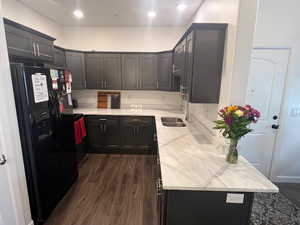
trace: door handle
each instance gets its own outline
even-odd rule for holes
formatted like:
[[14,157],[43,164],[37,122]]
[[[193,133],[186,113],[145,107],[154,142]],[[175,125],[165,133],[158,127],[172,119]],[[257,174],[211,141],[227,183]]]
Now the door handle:
[[277,129],[275,130],[279,129],[279,125],[273,124],[272,127],[272,129]]
[[5,155],[2,154],[0,160],[0,165],[4,165],[7,161]]

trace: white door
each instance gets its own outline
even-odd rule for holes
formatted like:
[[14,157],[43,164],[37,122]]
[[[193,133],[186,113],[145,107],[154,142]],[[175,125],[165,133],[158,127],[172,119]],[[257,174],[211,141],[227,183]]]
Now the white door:
[[280,112],[284,89],[285,81],[290,53],[288,49],[254,49],[252,55],[249,79],[248,82],[246,98],[245,102],[251,105],[261,112],[261,117],[258,123],[251,125],[254,130],[245,137],[241,139],[241,154],[247,158],[250,162],[266,176],[269,177],[276,137],[277,133],[280,128]]
[[17,225],[17,223],[15,215],[15,211],[12,200],[11,189],[9,183],[8,176],[7,163],[5,163],[0,146],[0,195],[1,193],[0,200],[0,225]]

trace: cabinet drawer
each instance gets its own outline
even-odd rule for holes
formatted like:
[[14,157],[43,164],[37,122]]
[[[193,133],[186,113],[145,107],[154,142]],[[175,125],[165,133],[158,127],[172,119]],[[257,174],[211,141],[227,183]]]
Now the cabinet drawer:
[[153,117],[141,116],[135,116],[137,117],[131,116],[125,116],[121,118],[121,124],[126,125],[126,124],[129,125],[153,125],[153,121],[154,121]]

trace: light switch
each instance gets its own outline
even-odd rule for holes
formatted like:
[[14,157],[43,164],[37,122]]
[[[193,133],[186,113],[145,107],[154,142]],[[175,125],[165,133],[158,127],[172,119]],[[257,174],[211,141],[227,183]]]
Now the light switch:
[[244,194],[239,194],[229,193],[227,194],[226,203],[240,204],[243,204],[244,202]]
[[290,111],[290,116],[293,117],[300,117],[300,108],[292,108],[291,113]]

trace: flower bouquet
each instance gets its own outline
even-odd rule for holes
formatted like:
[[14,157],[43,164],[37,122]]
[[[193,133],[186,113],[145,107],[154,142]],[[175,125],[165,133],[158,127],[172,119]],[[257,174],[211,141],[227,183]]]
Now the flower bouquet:
[[224,108],[219,111],[219,115],[222,119],[214,121],[217,125],[213,128],[220,130],[220,131],[224,137],[230,140],[229,152],[226,158],[226,161],[231,164],[236,164],[238,159],[237,145],[240,138],[244,136],[253,130],[248,127],[252,123],[256,123],[260,116],[260,112],[249,105],[243,106],[245,107],[233,105]]

